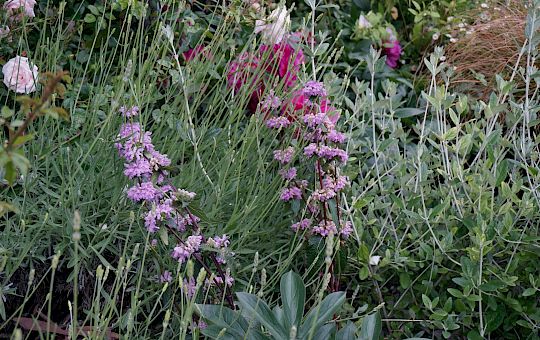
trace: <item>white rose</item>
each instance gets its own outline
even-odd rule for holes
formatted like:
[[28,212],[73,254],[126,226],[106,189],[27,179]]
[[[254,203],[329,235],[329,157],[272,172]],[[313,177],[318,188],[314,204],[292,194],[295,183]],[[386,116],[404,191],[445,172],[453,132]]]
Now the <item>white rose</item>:
[[361,15],[358,20],[357,23],[357,27],[360,29],[367,29],[372,27],[372,25],[367,18],[363,15]]
[[18,19],[22,19],[18,16],[14,16],[13,13],[19,10],[19,8],[23,8],[24,12],[25,15],[29,17],[35,17],[34,8],[36,4],[36,0],[9,0],[5,2],[3,6],[5,10],[9,13],[12,18]]
[[369,260],[369,265],[376,266],[378,265],[381,259],[381,256],[371,256]]
[[2,71],[4,75],[4,83],[9,89],[14,91],[17,93],[30,93],[36,91],[36,83],[38,79],[38,67],[30,63],[26,57],[17,56],[11,59],[3,66]]
[[261,33],[264,40],[268,43],[273,44],[280,43],[288,32],[289,27],[291,22],[289,14],[285,6],[280,6],[272,11],[270,15],[264,20],[257,20],[256,23],[254,33]]

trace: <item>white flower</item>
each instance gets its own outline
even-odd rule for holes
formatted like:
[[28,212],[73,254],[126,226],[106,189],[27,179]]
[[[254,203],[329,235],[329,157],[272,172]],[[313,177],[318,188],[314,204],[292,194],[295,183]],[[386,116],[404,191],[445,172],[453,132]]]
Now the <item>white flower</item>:
[[371,256],[369,260],[369,265],[376,266],[378,265],[381,259],[381,256],[377,256],[377,255],[375,256]]
[[372,25],[369,21],[364,15],[360,15],[357,22],[357,27],[360,29],[367,29],[372,27]]
[[289,14],[285,6],[279,6],[271,12],[271,14],[264,20],[256,20],[256,23],[254,33],[261,33],[263,38],[267,43],[272,44],[280,43],[288,32],[289,27],[291,22]]
[[38,77],[38,67],[30,63],[26,57],[17,56],[11,59],[3,66],[2,70],[4,77],[3,81],[6,86],[17,93],[30,93],[36,91],[36,84]]
[[485,9],[489,8],[488,4],[486,3],[482,3],[480,6]]
[[439,39],[440,36],[439,33],[435,33],[434,35],[433,33],[432,40],[433,40],[435,41]]

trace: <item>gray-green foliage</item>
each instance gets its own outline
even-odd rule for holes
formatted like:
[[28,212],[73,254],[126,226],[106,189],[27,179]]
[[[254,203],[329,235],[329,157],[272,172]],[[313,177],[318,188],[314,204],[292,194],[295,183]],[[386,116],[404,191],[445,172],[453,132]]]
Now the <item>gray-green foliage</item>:
[[237,293],[240,311],[234,311],[226,307],[215,305],[197,305],[197,310],[201,317],[208,322],[208,327],[202,331],[204,335],[214,339],[320,339],[378,339],[381,333],[381,326],[380,317],[377,312],[365,317],[361,329],[357,330],[355,324],[349,321],[343,328],[336,330],[336,324],[333,320],[345,301],[345,292],[336,292],[328,294],[321,302],[313,306],[304,316],[306,297],[306,288],[302,279],[298,274],[291,271],[282,276],[280,282],[281,304],[271,308],[266,302],[256,295],[243,292]]
[[[420,328],[440,330],[446,339],[453,334],[467,336],[472,339],[490,336],[516,338],[509,333],[537,337],[540,318],[538,306],[539,246],[540,190],[539,153],[537,132],[538,114],[538,88],[534,60],[537,54],[537,10],[529,15],[527,29],[528,43],[520,53],[527,67],[515,66],[512,79],[497,78],[497,87],[486,103],[448,91],[453,67],[444,63],[443,52],[440,48],[424,62],[432,75],[430,85],[422,95],[418,108],[400,108],[404,99],[398,91],[398,84],[383,80],[377,93],[376,83],[358,82],[352,85],[356,98],[346,100],[350,113],[346,121],[350,129],[349,151],[353,156],[347,172],[354,179],[350,209],[357,231],[358,252],[350,251],[349,264],[352,275],[357,275],[360,286],[373,290],[373,303],[386,303],[383,312],[388,319],[423,320]],[[390,327],[404,325],[405,335],[426,334],[411,323],[390,323]],[[370,265],[370,256],[383,256],[379,265]],[[368,62],[373,73],[377,69],[374,54]],[[520,89],[514,85],[519,76],[526,86]]]

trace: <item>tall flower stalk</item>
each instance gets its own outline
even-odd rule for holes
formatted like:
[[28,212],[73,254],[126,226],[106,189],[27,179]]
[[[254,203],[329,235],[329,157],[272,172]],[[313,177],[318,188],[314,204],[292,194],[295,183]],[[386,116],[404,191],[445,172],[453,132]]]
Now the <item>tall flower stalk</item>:
[[[136,183],[127,190],[127,197],[135,203],[143,204],[146,210],[143,217],[145,226],[149,233],[163,232],[173,235],[177,242],[176,246],[171,250],[171,257],[179,263],[184,265],[191,257],[197,261],[210,273],[214,272],[212,281],[206,281],[209,286],[216,285],[225,296],[229,305],[234,309],[234,303],[229,288],[233,285],[234,281],[230,274],[230,270],[224,268],[227,262],[226,256],[229,252],[227,248],[230,242],[227,235],[206,238],[203,234],[199,224],[200,218],[193,214],[188,207],[190,202],[195,198],[196,194],[184,189],[179,189],[172,185],[169,176],[169,169],[171,162],[167,155],[163,154],[156,150],[152,142],[152,133],[144,130],[140,123],[133,122],[133,118],[139,115],[139,108],[135,106],[130,108],[123,107],[119,110],[123,116],[130,121],[121,126],[115,146],[119,154],[124,160],[124,175]],[[170,281],[171,276],[170,272],[166,271],[161,276],[161,281]],[[205,247],[212,249],[212,251],[204,252]]]

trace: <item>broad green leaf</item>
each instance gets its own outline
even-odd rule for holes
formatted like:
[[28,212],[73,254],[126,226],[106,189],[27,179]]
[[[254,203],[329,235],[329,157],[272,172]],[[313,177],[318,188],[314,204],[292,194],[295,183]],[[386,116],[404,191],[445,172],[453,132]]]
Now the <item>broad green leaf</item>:
[[358,339],[361,340],[378,340],[381,334],[382,328],[381,320],[379,312],[375,312],[375,313],[368,315],[364,318],[362,323],[360,335]]
[[314,335],[313,339],[322,340],[328,340],[332,339],[335,332],[335,327],[336,327],[334,323],[330,323],[322,326],[318,328],[317,332]]
[[501,288],[506,286],[506,284],[500,280],[492,280],[480,285],[479,288],[483,291],[488,292],[492,292],[496,291]]
[[280,286],[282,305],[285,319],[288,323],[288,327],[295,325],[297,328],[300,325],[304,310],[305,297],[306,293],[304,284],[301,277],[296,273],[290,271],[283,275],[281,279]]
[[249,293],[239,292],[237,295],[239,302],[242,308],[246,311],[253,314],[256,319],[277,339],[288,339],[288,335],[284,328],[278,321],[266,303],[254,295]]
[[340,309],[345,300],[345,292],[335,292],[328,295],[320,304],[316,306],[308,313],[304,322],[302,325],[298,334],[301,339],[306,338],[308,334],[312,331],[312,326],[316,332],[318,327],[319,327],[327,321],[331,319],[336,312]]
[[348,322],[347,322],[346,326],[339,330],[336,335],[336,340],[353,340],[355,339],[356,327],[354,323],[350,321]]
[[226,307],[218,305],[196,304],[196,310],[199,315],[210,323],[216,326],[220,329],[226,328],[228,332],[242,338],[248,328],[248,324],[241,314]]

